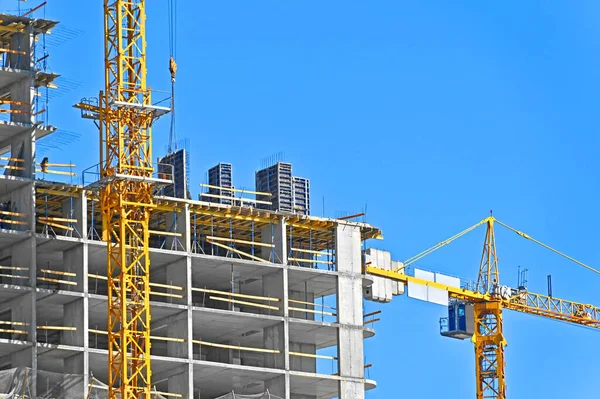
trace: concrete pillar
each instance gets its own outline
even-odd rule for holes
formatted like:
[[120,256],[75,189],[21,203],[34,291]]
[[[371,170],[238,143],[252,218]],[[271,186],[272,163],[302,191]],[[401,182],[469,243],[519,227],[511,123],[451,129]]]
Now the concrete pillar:
[[80,292],[84,292],[84,282],[87,286],[87,269],[84,273],[84,263],[87,267],[87,258],[84,257],[84,252],[86,252],[87,244],[82,244],[71,248],[63,252],[63,261],[64,271],[75,273],[76,277],[72,277],[73,281],[77,282],[77,287],[70,288]]
[[[263,347],[267,349],[275,349],[281,352],[277,354],[265,354],[264,359],[264,366],[290,371],[289,344],[288,292],[288,270],[286,266],[281,270],[263,276],[263,296],[280,298],[280,302],[278,303],[279,311],[268,310],[273,314],[285,317],[282,323],[264,329],[263,334]],[[289,374],[266,381],[265,387],[272,394],[286,399],[290,399],[290,391]]]
[[89,393],[89,387],[87,365],[87,354],[83,353],[79,353],[65,358],[63,362],[63,372],[69,374],[83,374],[84,376],[81,386],[81,398],[87,398]]
[[172,394],[181,394],[185,398],[193,398],[193,390],[191,391],[189,390],[190,384],[189,380],[190,376],[188,372],[187,371],[168,377],[168,392]]
[[[82,374],[84,367],[84,353],[79,353],[65,358],[63,366],[64,366],[64,373],[71,374]],[[85,392],[84,397],[87,397],[87,392]],[[86,385],[88,384],[84,384],[84,386]]]
[[182,220],[179,222],[182,224],[181,233],[184,235],[180,238],[186,252],[189,253],[192,251],[192,245],[191,222],[190,204],[185,204],[184,212],[182,214]]
[[[305,357],[290,355],[290,369],[296,371],[301,371],[305,372],[316,373],[316,358]],[[301,343],[289,342],[289,348],[290,352],[307,353],[312,354],[316,354],[316,345],[312,344],[305,343]]]
[[262,277],[262,296],[277,298],[281,301],[271,303],[269,304],[280,308],[278,310],[268,309],[264,309],[263,313],[272,315],[283,316],[284,314],[284,270],[278,270]]
[[187,279],[188,275],[187,271],[188,265],[188,257],[177,261],[166,266],[166,279],[165,284],[183,287],[183,291],[172,290],[167,290],[167,292],[172,292],[173,294],[182,295],[184,298],[168,298],[171,302],[179,304],[188,304],[188,300],[189,296]]
[[[186,256],[186,282],[185,289],[186,294],[185,296],[187,308],[187,318],[188,322],[187,325],[186,338],[188,359],[187,370],[188,377],[187,382],[187,388],[186,397],[192,399],[194,394],[194,372],[193,365],[194,355],[193,351],[194,347],[193,340],[193,321],[192,272],[192,259],[188,251],[188,256]],[[186,212],[189,219],[189,206],[186,204]],[[190,224],[188,218],[188,237],[192,237],[189,234],[189,228]],[[189,248],[191,245],[190,240],[186,240]]]
[[84,335],[85,331],[84,322],[84,317],[83,298],[81,298],[68,303],[64,305],[63,316],[63,325],[70,327],[75,327],[76,331],[62,331],[60,334],[60,342],[67,345],[84,347]]
[[[210,347],[206,347],[206,359],[207,361],[224,363],[231,364],[233,363],[233,354],[231,349],[226,349]],[[225,342],[224,344],[229,344],[229,342]]]
[[[29,267],[29,279],[24,281],[28,281],[29,285],[33,290],[25,296],[21,309],[17,310],[22,317],[31,319],[26,321],[29,323],[27,340],[33,343],[31,350],[31,364],[26,366],[31,367],[33,375],[37,374],[37,324],[36,301],[36,277],[37,273],[36,260],[36,243],[35,238],[28,238],[12,246],[11,266]],[[36,380],[32,378],[31,382],[32,392],[36,392]],[[29,201],[34,199],[30,196]]]
[[287,391],[286,387],[289,386],[289,378],[283,375],[265,381],[265,389],[271,394],[282,398],[289,399],[290,397],[288,394],[286,397],[286,391]]
[[12,367],[26,367],[31,368],[33,361],[33,357],[32,348],[27,348],[20,351],[11,354],[11,361]]
[[286,365],[285,356],[288,351],[286,349],[287,345],[287,341],[285,340],[284,323],[280,323],[273,326],[268,327],[263,330],[263,346],[265,349],[276,350],[280,353],[264,353],[264,366],[271,368],[284,369]]
[[21,297],[18,301],[20,304],[18,309],[13,309],[15,316],[28,318],[30,320],[23,320],[29,322],[29,328],[28,341],[36,343],[37,326],[36,323],[36,294],[35,290],[36,284],[36,247],[35,238],[29,238],[12,245],[11,267],[29,268],[29,274],[25,271],[14,272],[23,275],[28,275],[28,279],[12,280],[14,284],[30,286],[33,291]]
[[[187,339],[187,325],[188,321],[187,316],[187,312],[185,312],[165,321],[167,324],[167,336],[171,338],[176,338]],[[167,356],[181,358],[188,358],[189,353],[188,350],[187,342],[177,342],[167,341]]]
[[[27,336],[16,334],[12,335],[12,338],[16,340],[24,340],[32,342],[31,337],[32,330],[29,326],[32,322],[34,316],[32,312],[32,299],[33,295],[30,291],[17,297],[3,303],[0,311],[4,312],[10,310],[10,321],[15,322],[25,323],[28,325],[15,325],[13,329],[28,331]],[[29,364],[28,367],[32,367]]]
[[35,140],[35,128],[30,128],[18,135],[16,135],[9,140],[11,141],[2,144],[10,143],[11,153],[11,157],[14,158],[23,159],[25,162],[11,163],[15,166],[23,167],[25,170],[11,170],[11,175],[30,179],[35,178],[35,147],[36,149]]
[[[81,276],[82,274],[81,283],[81,288],[84,294],[83,301],[83,325],[82,332],[84,351],[84,364],[81,371],[84,376],[84,386],[87,390],[90,380],[89,351],[89,301],[88,272],[88,251],[89,247],[87,243],[84,243],[81,247],[82,251]],[[88,200],[84,197],[83,206],[84,210],[83,214],[86,215],[83,220],[87,220],[87,214],[85,210],[88,206],[84,204]],[[87,229],[87,221],[82,226],[83,228]]]
[[338,332],[338,368],[341,379],[340,384],[340,399],[364,399],[364,363],[363,330],[362,280],[361,267],[361,237],[359,228],[347,225],[341,224],[336,227],[335,243],[336,247],[336,265],[338,273],[337,294]]
[[12,191],[10,194],[10,211],[20,213],[27,215],[24,217],[14,217],[15,220],[23,221],[27,224],[21,225],[10,225],[10,228],[14,230],[27,231],[35,231],[35,193],[33,184],[29,184]]
[[[295,291],[289,291],[289,299],[304,302],[309,302],[314,303],[314,293]],[[315,320],[315,314],[310,312],[296,311],[293,310],[289,312],[290,317],[303,319],[308,320]],[[313,306],[305,304],[291,302],[291,306],[295,308],[314,310],[316,309],[319,310],[323,308],[318,307],[316,308]]]
[[10,49],[15,51],[15,53],[9,53],[9,67],[14,69],[29,70],[33,69],[33,39],[34,41],[33,32],[33,26],[30,25],[24,28],[24,32],[13,35],[10,42]]
[[268,247],[260,247],[259,256],[261,258],[274,263],[287,264],[287,247],[286,230],[285,219],[283,218],[276,222],[262,227],[261,230],[261,242],[269,244],[273,244],[274,248]]

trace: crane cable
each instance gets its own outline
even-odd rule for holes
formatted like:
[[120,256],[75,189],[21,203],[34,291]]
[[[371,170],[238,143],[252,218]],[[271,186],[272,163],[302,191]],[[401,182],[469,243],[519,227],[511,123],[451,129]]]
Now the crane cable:
[[173,152],[173,145],[175,146],[175,150],[177,150],[175,107],[175,84],[176,80],[177,64],[175,60],[176,56],[176,29],[177,31],[176,20],[177,13],[176,4],[176,0],[168,0],[168,10],[169,42],[169,52],[170,56],[169,63],[169,69],[171,76],[171,117],[168,153]]
[[495,221],[499,224],[508,229],[514,232],[520,236],[533,242],[565,258],[598,274],[600,274],[600,271],[589,266],[551,247],[539,241],[525,233],[518,230],[504,223],[503,223],[496,219]]
[[401,267],[395,270],[399,270],[419,260],[440,248],[446,245],[468,233],[483,224],[488,222],[491,219],[488,217],[475,224],[455,235],[437,244],[406,260]]

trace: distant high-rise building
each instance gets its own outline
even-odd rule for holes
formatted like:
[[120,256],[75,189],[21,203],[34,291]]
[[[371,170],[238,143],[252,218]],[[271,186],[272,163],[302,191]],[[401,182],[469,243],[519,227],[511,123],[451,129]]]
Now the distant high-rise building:
[[172,179],[174,183],[161,188],[158,193],[159,195],[187,199],[191,198],[189,190],[189,153],[184,149],[180,149],[163,157],[158,159],[158,169],[159,175],[168,179]]
[[297,177],[293,176],[293,196],[294,212],[299,214],[308,215],[310,214],[310,184],[309,179],[301,177]]
[[[208,197],[210,202],[215,202],[228,205],[232,205],[233,199],[223,198],[221,197],[234,197],[234,192],[226,189],[233,189],[232,178],[232,165],[228,163],[220,163],[208,170],[208,184],[213,187],[209,187],[208,194],[221,196],[219,197]],[[217,188],[216,187],[220,187],[225,188],[225,190]]]
[[261,192],[270,193],[272,196],[262,195],[257,195],[257,200],[271,202],[271,205],[258,203],[257,208],[288,212],[293,212],[307,215],[310,213],[309,192],[309,180],[304,178],[294,177],[292,174],[292,167],[291,163],[280,162],[256,172],[256,191]]

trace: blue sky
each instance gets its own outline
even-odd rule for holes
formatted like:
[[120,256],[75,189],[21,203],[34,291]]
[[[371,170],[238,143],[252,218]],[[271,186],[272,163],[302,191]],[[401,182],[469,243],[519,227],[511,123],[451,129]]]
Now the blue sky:
[[[600,10],[596,1],[560,2],[510,0],[501,2],[430,1],[207,1],[179,0],[177,110],[178,137],[189,137],[192,156],[192,191],[196,194],[208,168],[220,161],[234,163],[234,185],[250,188],[262,158],[283,151],[297,174],[311,178],[313,214],[327,216],[368,209],[367,220],[383,229],[385,241],[368,243],[391,251],[395,259],[403,260],[487,216],[490,208],[498,218],[591,265],[600,266],[597,238],[598,104],[600,89]],[[396,397],[474,398],[474,352],[472,344],[438,336],[438,319],[445,314],[445,308],[399,296],[390,305],[366,304],[367,310],[383,309],[376,336],[366,342],[366,361],[373,364],[368,376],[378,381],[378,388],[366,394],[369,399]],[[530,398],[592,397],[600,369],[595,354],[598,332],[506,311],[505,324],[508,393],[511,399]],[[50,106],[51,123],[80,137],[59,150],[43,150],[55,161],[74,161],[80,170],[97,162],[97,130],[70,106],[83,97],[96,95],[103,84],[102,16],[101,1],[51,0],[45,16],[63,21],[50,48],[52,69],[80,87],[55,95]],[[502,284],[516,286],[518,265],[529,269],[529,289],[545,294],[547,273],[553,276],[555,296],[600,305],[600,277],[506,231],[498,230],[497,242]],[[156,89],[169,89],[167,1],[148,1],[149,82]],[[421,267],[475,279],[484,231],[482,227],[460,241],[421,261]],[[168,119],[158,122],[154,131],[156,156],[167,144]],[[16,0],[1,0],[0,9],[15,9]]]

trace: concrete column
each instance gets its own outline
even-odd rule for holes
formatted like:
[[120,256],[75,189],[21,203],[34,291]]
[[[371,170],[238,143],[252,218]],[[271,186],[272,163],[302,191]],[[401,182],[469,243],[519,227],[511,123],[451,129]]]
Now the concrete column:
[[286,386],[289,386],[289,384],[286,380],[286,376],[282,375],[265,381],[265,389],[271,394],[282,398],[289,399],[290,397],[288,394],[286,397],[286,393],[287,389]]
[[341,379],[340,384],[340,399],[364,399],[364,363],[362,285],[361,262],[361,237],[359,228],[341,224],[336,227],[335,243],[336,247],[336,264],[338,273],[337,294],[338,332],[338,368]]
[[[167,320],[167,336],[171,338],[177,338],[186,339],[188,329],[187,326],[188,320],[186,310],[185,312]],[[167,356],[181,358],[188,358],[189,354],[188,347],[186,342],[175,342],[167,341]]]
[[31,70],[33,66],[33,26],[30,25],[26,27],[23,33],[18,33],[12,36],[10,43],[10,49],[15,51],[15,53],[9,53],[9,67],[14,69]]
[[[12,101],[30,104],[28,107],[15,105],[11,106],[12,109],[20,111],[30,111],[26,113],[10,113],[11,122],[18,123],[25,127],[32,126],[35,120],[34,113],[34,87],[32,78],[26,78],[15,82],[10,85],[10,95]],[[19,158],[25,161],[16,165],[24,167],[24,170],[15,170],[14,175],[26,178],[35,178],[35,128],[31,127],[20,134],[11,138],[11,156],[15,158]],[[19,56],[29,65],[28,56]]]
[[[188,377],[187,382],[187,389],[186,398],[193,399],[194,393],[194,375],[193,362],[194,358],[193,349],[194,348],[193,341],[193,311],[192,306],[193,302],[192,291],[192,259],[188,251],[188,255],[186,258],[186,282],[185,289],[186,294],[185,296],[187,308],[187,318],[188,322],[187,325],[186,338],[188,359],[187,370]],[[187,204],[186,206],[188,218],[189,218],[189,207]],[[189,248],[191,245],[190,240],[186,240]],[[187,223],[188,228],[187,228],[189,234],[190,223]],[[192,237],[189,235],[188,233],[188,237]]]
[[[296,371],[301,371],[305,372],[316,373],[316,359],[307,357],[295,356],[290,356],[290,369]],[[316,354],[316,345],[312,344],[290,342],[289,347],[290,352],[307,353]]]
[[172,394],[181,394],[185,398],[193,398],[193,390],[189,391],[190,382],[189,379],[190,377],[188,371],[168,377],[168,392]]
[[75,327],[76,331],[64,331],[60,333],[60,342],[67,345],[84,347],[84,341],[83,336],[85,332],[84,323],[84,317],[83,298],[64,304],[63,317],[63,325],[71,327]]
[[262,296],[269,297],[278,298],[281,302],[273,302],[272,305],[279,307],[279,310],[265,309],[264,308],[263,313],[272,315],[283,316],[284,314],[284,297],[286,293],[284,289],[284,270],[278,270],[262,277]]
[[13,137],[10,139],[11,157],[25,160],[22,162],[14,163],[14,166],[24,167],[24,170],[12,170],[10,175],[31,179],[35,178],[35,134],[36,128],[31,128],[26,130],[22,133]]
[[[10,321],[27,323],[29,325],[33,321],[32,306],[32,292],[28,292],[3,303],[0,311],[4,312],[10,309]],[[15,334],[11,337],[16,340],[24,340],[31,341],[31,329],[27,326],[15,325],[13,329],[29,331],[27,337],[20,334]]]
[[11,361],[12,367],[26,367],[31,368],[33,361],[33,353],[32,348],[27,348],[20,351],[11,354]]
[[[86,241],[81,247],[82,249],[82,260],[81,269],[82,273],[81,284],[82,290],[84,294],[83,301],[83,326],[82,331],[84,351],[84,363],[82,368],[82,372],[84,376],[84,386],[87,390],[90,380],[89,351],[89,301],[88,272],[88,251],[89,247]],[[84,221],[83,228],[87,229],[87,214],[85,210],[88,206],[84,204]],[[88,200],[84,197],[84,203]]]
[[[26,321],[30,323],[28,340],[32,342],[36,342],[36,310],[35,297],[36,275],[36,247],[35,238],[29,238],[12,245],[11,267],[29,268],[28,280],[13,280],[13,283],[20,285],[28,285],[34,289],[26,296],[30,296],[27,303],[24,308],[12,311],[18,312],[17,315],[22,315],[31,319]],[[27,271],[20,271],[19,274],[23,275],[27,275]]]
[[[80,353],[64,358],[64,373],[73,374],[81,374],[84,367],[84,353]],[[86,397],[87,395],[87,389],[83,396]],[[84,382],[84,387],[87,386]]]
[[261,241],[264,243],[273,244],[275,248],[265,247],[260,247],[259,256],[261,258],[274,263],[287,264],[287,247],[286,230],[285,219],[283,218],[273,224],[269,224],[261,228]]
[[183,235],[181,239],[184,246],[185,251],[189,254],[192,250],[192,246],[191,221],[190,204],[185,204],[184,212],[182,214],[182,219],[181,223],[183,224],[181,231]]
[[265,353],[264,358],[264,366],[271,368],[284,369],[286,365],[285,356],[288,351],[286,349],[287,343],[285,339],[284,323],[279,323],[279,324],[263,329],[263,346],[265,349],[278,350],[280,353]]
[[15,217],[15,219],[26,222],[26,225],[10,225],[12,230],[29,231],[35,231],[35,193],[33,184],[27,184],[27,185],[15,190],[10,193],[10,207],[12,212],[21,213],[27,215],[24,217]]
[[[29,268],[29,285],[33,290],[26,295],[20,309],[15,309],[15,312],[19,312],[17,316],[31,319],[25,321],[29,323],[27,340],[33,343],[31,350],[31,364],[27,367],[31,367],[33,375],[37,374],[37,325],[36,302],[36,277],[37,273],[36,252],[36,243],[35,238],[28,238],[12,246],[11,266],[25,267]],[[32,392],[36,392],[35,379],[31,379]],[[34,199],[30,196],[29,201]],[[18,313],[15,313],[16,318]]]
[[165,284],[183,287],[185,291],[172,291],[173,294],[183,295],[183,298],[167,298],[174,303],[181,304],[188,304],[188,300],[191,296],[189,294],[188,289],[188,281],[187,279],[188,275],[187,271],[188,267],[188,257],[177,261],[166,266],[166,280]]
[[84,273],[84,264],[86,264],[86,270],[87,268],[87,258],[84,257],[84,252],[87,248],[87,244],[82,244],[74,247],[63,252],[63,265],[65,271],[74,273],[77,275],[72,279],[77,282],[76,290],[80,292],[86,292],[84,289],[84,282],[87,286],[87,269]]
[[[314,303],[314,293],[295,291],[289,291],[289,300],[295,300],[305,302],[309,302]],[[298,318],[308,320],[315,320],[315,314],[310,312],[295,311],[291,310],[289,315],[293,318]],[[314,306],[292,302],[290,306],[297,308],[314,310],[316,308]]]

